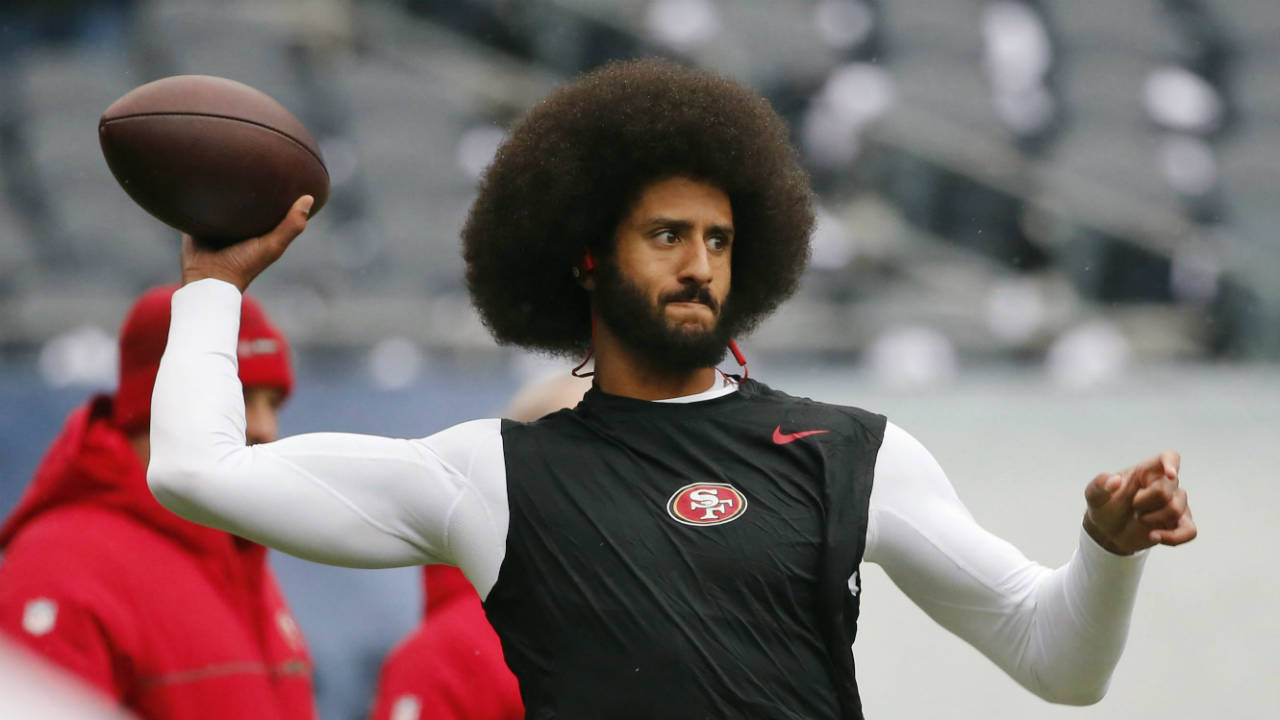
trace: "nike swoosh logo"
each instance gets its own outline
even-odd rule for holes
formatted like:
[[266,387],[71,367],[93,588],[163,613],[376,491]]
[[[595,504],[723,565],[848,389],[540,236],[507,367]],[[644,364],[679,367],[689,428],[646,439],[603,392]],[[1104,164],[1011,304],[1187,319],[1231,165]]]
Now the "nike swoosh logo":
[[808,436],[822,434],[830,431],[824,429],[803,431],[792,433],[782,433],[779,425],[773,432],[772,441],[778,445],[784,445]]

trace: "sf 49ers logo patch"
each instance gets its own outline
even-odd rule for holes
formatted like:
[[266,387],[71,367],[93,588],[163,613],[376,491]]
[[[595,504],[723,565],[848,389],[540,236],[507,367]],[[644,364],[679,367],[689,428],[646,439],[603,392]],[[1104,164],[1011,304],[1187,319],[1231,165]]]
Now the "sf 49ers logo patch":
[[747,501],[744,495],[731,485],[719,483],[694,483],[681,488],[672,495],[667,504],[667,511],[674,520],[687,525],[715,525],[729,522],[741,516],[747,507]]

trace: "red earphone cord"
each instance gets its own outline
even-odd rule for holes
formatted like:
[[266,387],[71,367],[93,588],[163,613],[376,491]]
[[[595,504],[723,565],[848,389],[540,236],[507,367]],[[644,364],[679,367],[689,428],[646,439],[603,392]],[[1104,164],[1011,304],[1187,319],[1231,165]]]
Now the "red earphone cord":
[[741,379],[746,380],[749,376],[749,372],[746,359],[735,341],[731,339],[728,343],[728,347],[735,360],[741,367],[743,371]]

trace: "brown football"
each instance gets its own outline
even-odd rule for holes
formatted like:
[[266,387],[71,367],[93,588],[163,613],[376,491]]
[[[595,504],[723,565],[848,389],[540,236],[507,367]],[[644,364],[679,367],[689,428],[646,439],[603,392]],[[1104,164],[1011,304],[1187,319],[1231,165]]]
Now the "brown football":
[[329,193],[328,173],[314,139],[300,121],[273,98],[242,83],[214,76],[185,75],[165,78],[137,87],[109,106],[100,119],[99,140],[109,168],[131,198],[159,220],[198,239],[203,245],[222,246],[263,234],[277,225],[297,198],[308,193],[315,198],[311,216],[323,208]]

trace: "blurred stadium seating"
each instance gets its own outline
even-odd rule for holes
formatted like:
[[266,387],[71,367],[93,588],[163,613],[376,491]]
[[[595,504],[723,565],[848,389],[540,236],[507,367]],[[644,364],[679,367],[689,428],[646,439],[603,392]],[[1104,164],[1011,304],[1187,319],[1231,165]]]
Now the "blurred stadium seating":
[[[1114,7],[1098,0],[1064,6],[1032,0],[942,3],[781,0],[760,5],[689,0],[644,2],[556,0],[354,2],[305,0],[284,3],[89,0],[54,3],[10,2],[3,11],[3,170],[7,191],[0,206],[0,292],[9,311],[0,320],[4,346],[39,344],[84,324],[109,327],[135,291],[172,276],[172,234],[135,208],[110,179],[92,136],[93,120],[121,92],[159,75],[192,72],[228,75],[260,87],[294,109],[319,135],[334,176],[334,203],[258,291],[286,315],[300,344],[359,348],[399,334],[428,349],[486,346],[461,295],[457,239],[476,177],[505,126],[558,80],[611,58],[661,53],[722,70],[762,89],[791,121],[821,194],[824,222],[811,275],[796,304],[811,318],[800,341],[786,313],[751,341],[758,349],[795,348],[854,354],[903,324],[934,329],[964,358],[1042,358],[1056,339],[1087,320],[1106,320],[1141,358],[1274,357],[1280,353],[1280,252],[1275,241],[1277,166],[1262,160],[1280,144],[1277,12],[1268,0],[1221,3],[1165,0]],[[418,322],[402,321],[422,307],[435,308]],[[999,325],[1004,314],[1021,318],[1016,328]]]

